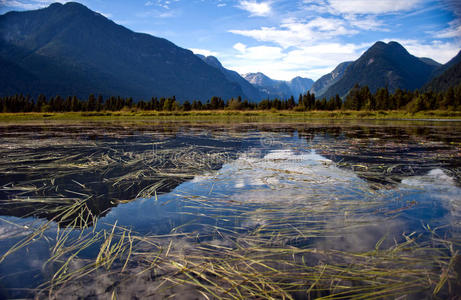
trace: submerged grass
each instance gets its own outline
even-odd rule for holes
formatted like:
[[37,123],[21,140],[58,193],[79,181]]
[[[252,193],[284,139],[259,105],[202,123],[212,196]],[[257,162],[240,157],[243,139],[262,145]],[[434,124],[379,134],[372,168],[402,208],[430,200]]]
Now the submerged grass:
[[[73,255],[69,257],[50,282],[42,287],[41,293],[46,292],[52,299],[74,295],[83,286],[94,293],[99,287],[101,296],[106,293],[116,291],[117,295],[128,297],[132,295],[181,297],[185,293],[205,298],[228,299],[284,299],[307,298],[332,299],[366,299],[389,298],[428,294],[441,298],[456,295],[458,270],[454,267],[459,258],[458,251],[454,250],[454,241],[444,240],[434,231],[430,232],[430,238],[422,238],[422,234],[405,236],[405,240],[388,247],[381,247],[379,241],[374,250],[360,252],[293,246],[286,243],[285,233],[274,228],[270,232],[272,238],[268,240],[269,231],[262,235],[263,229],[244,234],[234,234],[223,228],[214,228],[221,238],[218,244],[216,239],[197,243],[193,234],[154,236],[139,235],[129,231],[130,238],[126,239],[127,231],[114,225],[109,233],[104,231],[81,241],[85,245],[95,242],[95,237],[102,237],[98,242],[101,246],[100,255],[94,260],[89,260],[82,268],[80,259]],[[77,269],[67,269],[72,263],[81,266]],[[311,235],[318,236],[326,233],[314,230]],[[296,238],[305,238],[305,234],[299,234]],[[113,282],[107,287],[107,281]]]
[[[98,230],[94,228],[85,233],[79,228],[68,228],[60,232],[53,249],[54,254],[45,264],[58,266],[49,283],[45,283],[37,293],[52,299],[59,299],[79,295],[85,297],[99,290],[98,296],[114,293],[123,298],[130,295],[180,298],[186,294],[208,299],[292,299],[301,298],[336,299],[379,299],[431,294],[442,299],[456,294],[458,288],[459,256],[458,251],[461,241],[440,236],[437,229],[432,229],[428,226],[421,233],[402,234],[402,240],[383,246],[386,236],[379,240],[373,249],[355,251],[322,247],[321,241],[326,237],[340,235],[337,228],[328,228],[322,221],[308,221],[303,216],[315,214],[321,220],[327,216],[347,209],[349,220],[344,231],[363,226],[362,211],[352,209],[361,205],[360,200],[341,203],[342,208],[323,209],[279,206],[241,211],[240,204],[227,208],[227,215],[233,211],[237,218],[247,219],[264,215],[265,223],[258,225],[250,230],[237,227],[233,229],[198,223],[204,229],[193,232],[183,231],[177,227],[173,228],[170,234],[156,235],[142,235],[114,224]],[[208,217],[223,220],[220,199],[210,196],[192,200],[190,205],[196,205],[198,200],[216,204],[207,211]],[[81,259],[78,254],[95,244],[100,250],[94,259]],[[44,229],[40,228],[24,240],[29,241],[42,233]],[[69,233],[74,230],[81,231],[77,238],[69,239]],[[373,207],[381,207],[382,202],[368,204]],[[188,197],[183,197],[180,201],[189,203]],[[295,243],[307,240],[312,241],[308,243]]]

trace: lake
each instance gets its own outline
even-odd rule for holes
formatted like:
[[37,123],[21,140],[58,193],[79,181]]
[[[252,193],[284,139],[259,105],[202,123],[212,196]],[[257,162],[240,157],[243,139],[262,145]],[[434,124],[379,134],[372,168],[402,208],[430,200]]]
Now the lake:
[[442,121],[344,121],[313,120],[302,123],[234,123],[212,124],[205,122],[37,122],[0,125],[0,298],[79,298],[90,299],[116,297],[123,299],[160,298],[174,297],[180,299],[233,298],[342,299],[346,298],[447,299],[461,293],[461,122]]

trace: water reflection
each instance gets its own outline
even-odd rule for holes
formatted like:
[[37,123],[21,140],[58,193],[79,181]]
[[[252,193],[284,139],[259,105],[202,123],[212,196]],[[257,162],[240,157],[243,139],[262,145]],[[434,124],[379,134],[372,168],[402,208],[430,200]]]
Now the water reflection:
[[[381,184],[398,184],[403,176],[414,176],[423,175],[435,168],[442,168],[459,183],[460,152],[459,147],[460,134],[459,126],[413,126],[401,127],[366,125],[359,126],[313,125],[300,124],[286,125],[235,125],[226,127],[186,126],[175,124],[123,126],[107,125],[78,125],[63,127],[57,125],[39,126],[2,126],[1,131],[2,144],[0,167],[3,175],[0,184],[0,199],[8,201],[1,206],[0,213],[4,215],[25,216],[32,214],[39,217],[53,218],[49,211],[57,205],[77,199],[87,199],[91,212],[96,215],[105,215],[110,208],[120,203],[147,196],[154,191],[158,194],[167,193],[180,184],[203,172],[219,169],[226,162],[251,149],[256,154],[272,149],[280,149],[280,145],[291,138],[297,144],[288,149],[298,151],[296,147],[315,149],[317,153],[334,162],[338,167],[351,170],[364,180]],[[37,212],[37,206],[43,208]]]
[[[244,258],[272,249],[279,251],[268,258],[271,268],[303,272],[299,264],[314,268],[324,265],[361,265],[374,260],[356,261],[370,254],[385,248],[396,256],[406,243],[418,237],[425,248],[434,234],[453,240],[459,238],[461,219],[460,157],[461,127],[453,124],[394,125],[358,124],[238,124],[223,126],[168,124],[105,125],[99,128],[94,124],[63,127],[51,124],[44,126],[8,126],[0,128],[0,138],[5,146],[0,149],[0,222],[1,254],[29,234],[30,229],[44,223],[43,219],[53,220],[61,213],[57,208],[83,200],[89,209],[66,214],[69,221],[58,224],[65,233],[65,226],[76,226],[71,221],[78,215],[89,220],[85,225],[91,227],[79,232],[69,230],[69,240],[99,230],[127,230],[143,238],[127,273],[131,276],[150,264],[152,247],[158,247],[164,256],[192,264],[206,256],[219,263],[223,254]],[[46,237],[13,254],[0,264],[0,271],[9,296],[25,296],[24,289],[16,293],[13,288],[35,287],[51,278],[59,267],[57,262],[44,268],[55,246],[57,225],[53,225],[42,234]],[[135,291],[129,287],[129,280],[118,286],[125,296],[148,296],[149,282],[158,288],[162,277],[169,276],[170,283],[182,279],[171,265],[159,265],[160,273],[149,273],[149,278],[137,278]],[[82,281],[93,288],[84,291],[71,283],[68,296],[77,294],[83,297],[105,293],[121,278],[99,270]],[[98,242],[81,252],[71,263],[74,270],[98,256],[104,243]],[[175,292],[197,294],[197,290],[184,286]],[[92,228],[92,219],[86,215],[99,217],[98,228]],[[394,268],[394,262],[383,261],[387,268]],[[27,273],[35,279],[19,281]],[[34,257],[23,259],[29,251],[34,251]],[[221,252],[210,255],[210,247]],[[298,289],[305,290],[306,283],[300,283]],[[296,267],[285,265],[289,261],[296,263]],[[423,259],[416,252],[413,259]],[[125,267],[121,261],[115,268]]]

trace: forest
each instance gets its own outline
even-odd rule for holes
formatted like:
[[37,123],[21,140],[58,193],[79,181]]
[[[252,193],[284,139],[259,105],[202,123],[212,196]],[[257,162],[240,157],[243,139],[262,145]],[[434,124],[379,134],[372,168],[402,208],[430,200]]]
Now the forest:
[[47,97],[40,95],[35,99],[31,96],[19,94],[19,95],[0,97],[0,112],[6,113],[43,112],[77,112],[100,111],[140,110],[171,111],[212,110],[276,110],[317,111],[352,110],[358,111],[395,110],[403,110],[413,113],[428,110],[444,110],[457,111],[461,110],[461,83],[442,92],[424,91],[410,91],[398,89],[392,93],[386,88],[379,89],[373,94],[367,86],[355,85],[344,99],[337,95],[329,99],[323,98],[319,99],[309,91],[299,96],[297,100],[292,96],[288,99],[266,99],[257,103],[244,100],[240,97],[226,100],[216,96],[204,102],[198,100],[179,102],[175,97],[161,98],[153,97],[149,100],[134,101],[132,98],[118,97],[113,96],[105,98],[101,95],[96,97],[93,93],[86,99],[79,99],[75,96],[62,97],[58,95],[54,97]]

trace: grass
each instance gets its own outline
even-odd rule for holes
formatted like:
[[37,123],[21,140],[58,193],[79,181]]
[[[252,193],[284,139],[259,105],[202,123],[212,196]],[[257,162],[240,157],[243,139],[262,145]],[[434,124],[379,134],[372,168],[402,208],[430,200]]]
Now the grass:
[[0,113],[0,122],[30,121],[39,120],[90,120],[94,121],[115,120],[162,120],[207,121],[212,122],[217,120],[224,121],[258,121],[277,120],[300,121],[312,119],[333,119],[346,120],[350,119],[355,120],[359,119],[368,120],[425,119],[461,119],[461,112],[451,111],[424,111],[413,114],[405,111],[313,111],[307,112],[285,111],[240,111],[218,110],[216,111],[191,111],[187,112],[179,111],[168,112],[146,111],[92,112],[39,113]]

